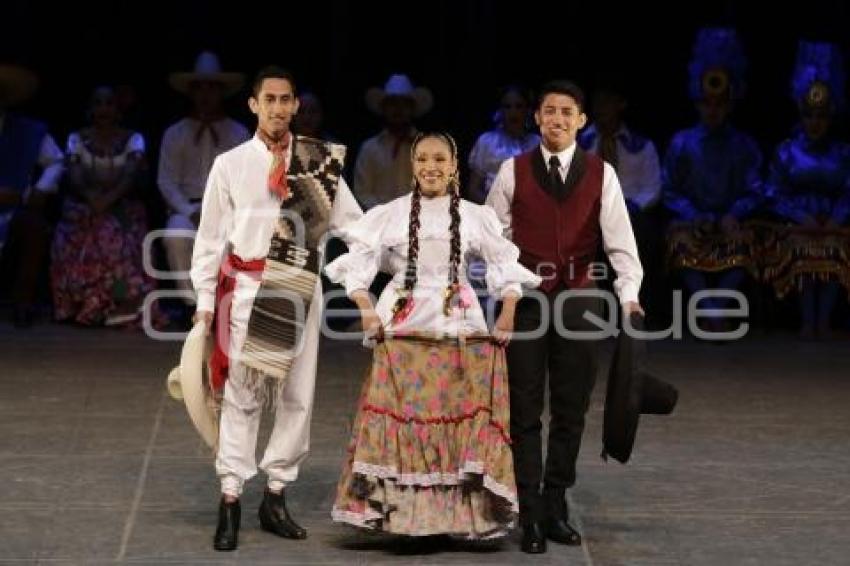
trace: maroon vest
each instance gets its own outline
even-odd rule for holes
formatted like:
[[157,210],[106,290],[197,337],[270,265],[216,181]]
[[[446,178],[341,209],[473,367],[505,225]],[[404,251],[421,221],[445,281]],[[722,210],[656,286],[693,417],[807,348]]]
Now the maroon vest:
[[548,293],[562,283],[569,289],[590,286],[588,265],[595,260],[601,237],[601,231],[599,219],[603,178],[603,162],[596,156],[585,152],[577,147],[566,179],[567,193],[559,198],[549,185],[547,169],[540,147],[515,157],[515,186],[511,210],[513,240],[520,250],[520,263],[544,278],[539,289]]

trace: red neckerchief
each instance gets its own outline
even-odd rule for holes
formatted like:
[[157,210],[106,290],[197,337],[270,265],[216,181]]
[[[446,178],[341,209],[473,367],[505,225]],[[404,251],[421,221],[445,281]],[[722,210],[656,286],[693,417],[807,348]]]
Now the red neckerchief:
[[261,130],[257,130],[257,136],[262,140],[273,155],[273,161],[269,172],[268,181],[268,189],[282,200],[288,198],[289,190],[287,185],[286,168],[287,170],[286,156],[291,140],[291,134],[287,131],[285,135],[279,140],[274,140]]

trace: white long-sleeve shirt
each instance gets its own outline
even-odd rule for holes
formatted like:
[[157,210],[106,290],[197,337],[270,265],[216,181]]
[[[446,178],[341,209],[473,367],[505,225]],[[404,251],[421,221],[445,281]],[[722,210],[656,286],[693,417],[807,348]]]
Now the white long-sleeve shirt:
[[[604,164],[599,222],[603,240],[603,247],[617,275],[613,285],[621,303],[638,302],[638,294],[643,275],[636,244],[624,198],[615,171],[608,163]],[[494,209],[502,225],[506,237],[512,238],[512,220],[511,211],[515,186],[514,157],[503,162],[487,197],[486,204]],[[551,156],[555,154],[559,158],[561,178],[565,179],[575,152],[576,143],[559,153],[554,154],[541,145],[544,161],[548,164]]]
[[371,209],[358,221],[350,224],[340,232],[350,251],[324,267],[325,272],[331,280],[344,286],[349,297],[358,290],[367,290],[380,267],[387,270],[394,276],[383,291],[374,309],[385,327],[393,331],[412,330],[454,335],[465,332],[488,332],[484,316],[466,276],[467,266],[472,257],[482,257],[487,263],[486,283],[490,293],[498,298],[510,293],[522,296],[522,287],[537,287],[541,279],[518,263],[519,251],[513,243],[503,237],[500,223],[492,209],[464,200],[460,200],[460,248],[459,283],[464,293],[473,298],[467,308],[454,308],[447,317],[443,310],[443,293],[449,283],[451,236],[450,197],[421,198],[420,204],[418,240],[417,281],[413,292],[414,306],[409,316],[402,321],[393,322],[392,309],[398,297],[397,290],[403,289],[408,258],[408,235],[412,196],[408,194]]
[[[201,218],[194,245],[191,273],[192,282],[197,294],[197,310],[213,311],[218,274],[223,255],[228,249],[245,261],[266,258],[281,206],[280,201],[268,188],[268,177],[273,157],[263,142],[255,137],[216,158],[210,172],[202,203]],[[363,213],[344,180],[340,178],[330,220],[330,229],[340,229],[348,222],[358,219]],[[291,148],[287,157],[288,164],[291,157]]]
[[363,144],[356,159],[354,174],[354,192],[359,200],[367,210],[377,205],[386,203],[409,192],[412,180],[411,145],[417,131],[412,127],[409,133],[402,141],[396,138],[386,130],[368,139]]
[[[624,126],[616,133],[617,154],[618,158],[617,171],[617,176],[625,197],[633,201],[641,209],[645,209],[655,204],[660,200],[662,183],[660,162],[655,146],[652,141],[637,136]],[[583,133],[584,149],[598,155],[600,138],[594,126],[589,126]]]
[[196,201],[202,198],[208,175],[214,160],[220,154],[229,150],[250,138],[250,133],[243,125],[236,121],[226,117],[204,126],[202,122],[192,118],[185,118],[170,126],[163,135],[160,152],[157,180],[159,189],[171,210],[189,217],[200,209],[200,203]]

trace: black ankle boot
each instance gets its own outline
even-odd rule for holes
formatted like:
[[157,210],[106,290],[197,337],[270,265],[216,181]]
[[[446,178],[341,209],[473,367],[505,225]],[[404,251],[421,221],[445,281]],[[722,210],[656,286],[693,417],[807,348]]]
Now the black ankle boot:
[[549,539],[559,543],[572,546],[576,546],[581,544],[581,535],[568,523],[569,515],[568,506],[566,500],[566,490],[563,488],[544,488],[544,494],[543,496],[546,508],[546,520],[545,524],[546,534]]
[[546,552],[546,533],[543,525],[539,522],[533,522],[522,525],[522,529],[521,548],[522,552],[530,554],[542,554]]
[[259,509],[259,517],[262,528],[267,531],[285,538],[296,539],[305,539],[307,536],[307,531],[296,523],[292,518],[287,510],[285,498],[285,490],[281,490],[280,494],[276,494],[266,489],[262,503]]
[[220,551],[231,551],[236,549],[238,544],[238,532],[240,527],[241,513],[241,506],[238,499],[231,503],[226,502],[223,497],[220,502],[218,524],[214,538],[214,549]]

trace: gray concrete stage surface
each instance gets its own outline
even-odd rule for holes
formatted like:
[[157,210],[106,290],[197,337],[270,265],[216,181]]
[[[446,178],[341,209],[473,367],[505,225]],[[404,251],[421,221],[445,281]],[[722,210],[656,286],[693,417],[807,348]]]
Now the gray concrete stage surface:
[[544,556],[526,556],[519,551],[516,536],[493,548],[464,545],[424,547],[363,533],[331,522],[329,513],[367,352],[350,343],[322,343],[310,457],[289,496],[295,517],[310,530],[307,541],[286,541],[260,531],[255,513],[263,482],[251,482],[244,499],[241,547],[236,553],[218,554],[210,548],[218,498],[211,458],[192,428],[182,406],[166,396],[164,378],[177,359],[178,344],[150,341],[142,333],[48,325],[17,332],[6,324],[0,327],[0,564],[413,564],[708,565],[850,565],[850,343],[846,339],[827,343],[803,343],[788,335],[750,337],[726,347],[693,342],[653,344],[652,369],[680,388],[680,403],[673,417],[644,417],[633,459],[627,466],[600,460],[603,377],[597,384],[581,456],[579,484],[571,493],[575,518],[584,534],[585,544],[577,549],[552,544]]

